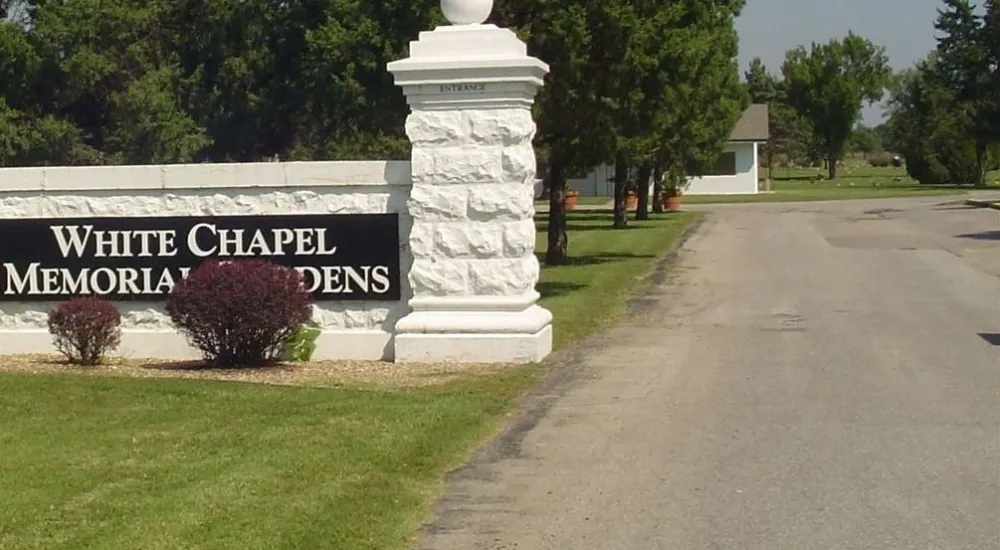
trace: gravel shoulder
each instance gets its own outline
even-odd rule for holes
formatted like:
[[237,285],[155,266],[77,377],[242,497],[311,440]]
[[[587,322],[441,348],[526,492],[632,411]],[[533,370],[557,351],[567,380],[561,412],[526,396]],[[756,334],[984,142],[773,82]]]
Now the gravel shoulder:
[[152,359],[136,359],[110,358],[100,365],[92,367],[83,367],[70,364],[57,355],[0,355],[0,372],[44,374],[68,373],[93,376],[112,376],[136,378],[173,378],[196,379],[295,386],[327,387],[375,385],[381,387],[420,387],[431,386],[493,373],[510,366],[500,365],[467,365],[442,363],[436,364],[407,363],[402,364],[380,361],[324,361],[280,364],[258,368],[220,369],[207,367],[200,361],[167,361]]

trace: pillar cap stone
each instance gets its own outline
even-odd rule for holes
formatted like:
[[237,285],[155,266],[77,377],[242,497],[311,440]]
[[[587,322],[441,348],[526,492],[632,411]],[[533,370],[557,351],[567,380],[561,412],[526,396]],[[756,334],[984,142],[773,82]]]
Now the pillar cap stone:
[[540,60],[528,55],[526,45],[512,31],[489,24],[469,24],[439,27],[432,31],[421,32],[418,40],[410,43],[410,57],[389,63],[386,69],[394,75],[395,83],[402,88],[410,105],[427,109],[464,108],[496,108],[518,105],[530,105],[538,88],[543,85],[549,66]]

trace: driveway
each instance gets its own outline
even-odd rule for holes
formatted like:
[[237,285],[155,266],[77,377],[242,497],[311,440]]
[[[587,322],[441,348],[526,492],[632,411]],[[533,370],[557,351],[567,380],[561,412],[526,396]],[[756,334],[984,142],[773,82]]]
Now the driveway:
[[481,450],[469,465],[452,475],[422,545],[433,550],[872,549],[991,549],[1000,544],[1000,211],[966,208],[954,199],[931,198],[830,203],[712,206],[705,224],[681,250],[676,266],[635,305],[631,320],[559,358],[542,388],[527,399],[525,411],[508,433]]

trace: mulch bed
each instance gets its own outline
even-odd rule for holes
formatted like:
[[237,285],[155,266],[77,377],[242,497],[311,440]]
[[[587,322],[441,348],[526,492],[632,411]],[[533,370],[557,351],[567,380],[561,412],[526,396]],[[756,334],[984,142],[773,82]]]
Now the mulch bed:
[[389,387],[415,387],[436,385],[473,376],[488,374],[506,366],[500,365],[438,364],[400,364],[382,361],[321,361],[302,363],[281,363],[266,367],[250,368],[213,368],[200,361],[167,361],[152,359],[109,358],[99,366],[85,367],[71,364],[59,355],[0,355],[0,372],[49,374],[56,373],[69,373],[99,376],[113,376],[139,378],[170,378],[199,379],[295,386],[330,387],[372,384]]

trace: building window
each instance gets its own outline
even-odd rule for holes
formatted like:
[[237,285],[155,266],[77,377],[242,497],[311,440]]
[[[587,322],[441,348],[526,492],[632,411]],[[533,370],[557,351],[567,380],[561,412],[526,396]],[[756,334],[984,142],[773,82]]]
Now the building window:
[[711,171],[706,175],[715,176],[732,176],[737,174],[736,165],[736,152],[723,152],[717,159],[715,164]]

